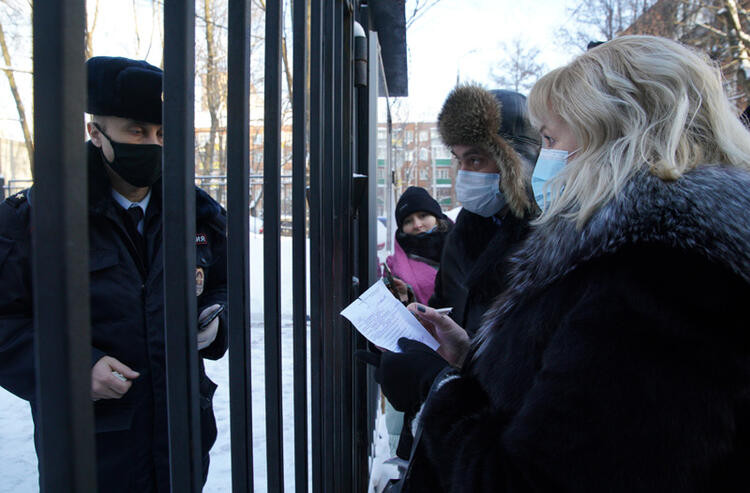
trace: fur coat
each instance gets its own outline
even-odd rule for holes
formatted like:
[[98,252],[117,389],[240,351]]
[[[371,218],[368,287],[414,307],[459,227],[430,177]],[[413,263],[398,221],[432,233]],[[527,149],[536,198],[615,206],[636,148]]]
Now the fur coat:
[[502,492],[660,492],[747,491],[750,462],[750,320],[746,308],[750,295],[750,173],[722,166],[703,166],[672,182],[664,182],[645,172],[636,176],[579,231],[567,220],[559,219],[533,230],[514,258],[510,286],[488,313],[462,375],[445,379],[429,397],[421,413],[422,438],[408,481],[408,491]]

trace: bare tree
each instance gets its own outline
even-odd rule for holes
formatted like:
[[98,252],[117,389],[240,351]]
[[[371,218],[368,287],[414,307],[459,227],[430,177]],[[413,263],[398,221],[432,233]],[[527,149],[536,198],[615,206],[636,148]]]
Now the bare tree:
[[[210,120],[209,138],[205,144],[201,162],[202,173],[209,173],[215,166],[216,148],[227,98],[226,73],[226,46],[223,38],[217,30],[218,21],[223,20],[226,14],[225,4],[220,5],[216,0],[203,0],[203,16],[205,40],[205,51],[200,49],[199,60],[199,66],[203,83],[203,96]],[[219,169],[223,167],[223,159],[220,159]],[[221,158],[224,153],[218,152]],[[224,146],[220,145],[220,152]]]
[[[16,69],[14,69],[8,44],[6,41],[6,30],[1,17],[0,20],[0,51],[2,51],[3,61],[5,66],[3,70],[4,71],[9,84],[12,96],[14,100],[29,159],[30,170],[33,177],[33,169],[34,145],[32,136],[30,130],[25,108],[15,76]],[[28,3],[28,12],[24,11],[23,5],[12,5],[6,1],[2,2],[8,11],[14,14],[12,18],[19,22],[30,22],[31,2]]]
[[591,40],[607,41],[612,39],[631,25],[658,0],[580,0],[569,11],[569,19],[573,24],[558,28],[558,35],[564,44],[584,50]]
[[93,34],[95,30],[98,18],[99,10],[99,0],[96,0],[93,15],[87,17],[91,17],[91,24],[89,27],[89,19],[87,18],[85,34],[85,58],[87,59],[93,57]]
[[512,39],[511,44],[502,43],[502,51],[505,55],[501,62],[494,68],[490,72],[490,78],[501,87],[511,89],[517,92],[524,92],[529,90],[540,76],[546,71],[545,65],[536,61],[541,51],[535,47],[524,48],[525,42],[519,37]]
[[407,30],[428,11],[442,0],[414,0],[413,8],[410,8],[411,12],[406,20],[406,28]]
[[[291,100],[291,91],[293,86],[292,73],[289,62],[287,43],[286,29],[284,28],[285,16],[282,16],[282,33],[281,52],[283,69],[286,77],[287,87],[289,94],[289,100]],[[265,14],[266,7],[265,0],[254,0],[254,2],[259,9]],[[291,3],[287,2],[284,2],[284,10],[291,10]]]
[[725,78],[725,88],[729,96],[743,106],[750,102],[750,21],[748,17],[749,0],[659,0],[647,12],[643,14],[624,30],[622,34],[649,34],[671,38],[694,47],[710,56],[720,68]]

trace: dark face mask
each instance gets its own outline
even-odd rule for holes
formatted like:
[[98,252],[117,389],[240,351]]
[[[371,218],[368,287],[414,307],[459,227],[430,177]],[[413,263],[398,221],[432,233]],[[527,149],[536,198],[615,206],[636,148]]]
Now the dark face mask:
[[114,152],[114,158],[111,162],[107,160],[101,148],[102,159],[123,179],[130,184],[137,187],[150,187],[160,178],[162,171],[162,146],[155,144],[130,144],[115,142],[95,123],[94,125],[104,137],[108,139]]

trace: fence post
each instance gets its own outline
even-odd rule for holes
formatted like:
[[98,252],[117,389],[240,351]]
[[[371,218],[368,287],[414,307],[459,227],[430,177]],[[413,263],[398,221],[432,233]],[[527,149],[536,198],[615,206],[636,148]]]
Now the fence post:
[[264,195],[263,216],[264,238],[263,242],[264,274],[264,324],[267,474],[267,491],[283,491],[284,480],[283,461],[283,441],[281,369],[280,228],[281,123],[281,44],[283,12],[283,3],[279,0],[270,0],[266,2],[265,49],[264,150]]
[[83,117],[85,94],[84,46],[85,6],[83,0],[41,0],[34,3],[33,14],[34,111],[36,179],[32,221],[34,240],[32,273],[36,364],[36,407],[35,426],[39,440],[40,492],[96,491],[96,478],[93,405],[91,399],[90,337],[87,189],[80,186],[86,179]]
[[228,32],[228,72],[227,137],[227,167],[226,196],[228,212],[228,236],[233,239],[228,244],[228,297],[229,337],[230,413],[232,469],[232,491],[236,493],[248,493],[254,490],[253,475],[251,373],[251,360],[250,356],[251,336],[249,258],[249,229],[248,216],[250,207],[248,189],[249,181],[249,113],[250,31],[250,0],[229,1]]
[[307,378],[307,325],[306,318],[307,310],[306,295],[307,291],[306,262],[306,209],[305,205],[306,145],[306,125],[305,112],[307,104],[307,40],[306,36],[307,24],[308,2],[298,1],[293,6],[293,120],[292,234],[293,262],[293,298],[294,302],[293,315],[294,428],[295,492],[300,493],[308,493],[308,467]]
[[0,201],[4,200],[6,195],[5,192],[5,181],[4,177],[0,175]]
[[193,3],[176,0],[165,0],[164,5],[164,94],[163,117],[164,127],[163,182],[163,227],[165,336],[171,491],[199,493],[202,486],[202,471],[197,342],[197,310],[195,292],[195,271],[196,259],[195,238],[194,85],[195,9]]

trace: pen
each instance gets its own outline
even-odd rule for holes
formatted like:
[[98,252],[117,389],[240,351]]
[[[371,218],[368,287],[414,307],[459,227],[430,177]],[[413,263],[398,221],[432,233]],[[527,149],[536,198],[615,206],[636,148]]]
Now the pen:
[[445,308],[441,308],[435,309],[435,311],[441,314],[446,314],[451,312],[453,308],[454,307],[447,307]]

